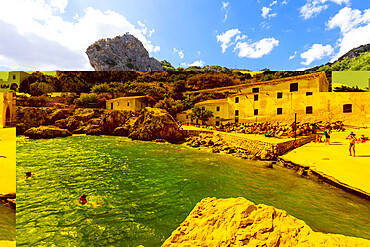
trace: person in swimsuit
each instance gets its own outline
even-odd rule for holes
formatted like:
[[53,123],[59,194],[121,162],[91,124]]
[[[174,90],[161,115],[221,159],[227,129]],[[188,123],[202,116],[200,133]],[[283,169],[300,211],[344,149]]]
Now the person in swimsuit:
[[87,202],[87,198],[86,200],[87,195],[84,194],[80,196],[80,200],[82,205],[86,204]]
[[323,133],[325,137],[325,145],[327,142],[330,146],[330,134],[331,132],[329,128],[326,128],[324,132]]
[[357,139],[356,138],[354,133],[352,131],[351,134],[349,136],[348,135],[346,139],[348,139],[350,143],[349,146],[349,152],[350,154],[348,155],[352,156],[351,149],[353,150],[353,157],[355,157],[355,144]]

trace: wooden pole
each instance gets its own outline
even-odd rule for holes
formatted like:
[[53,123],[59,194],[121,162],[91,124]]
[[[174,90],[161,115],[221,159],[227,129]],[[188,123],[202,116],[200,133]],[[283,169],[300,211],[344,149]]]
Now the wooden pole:
[[295,113],[295,129],[294,127],[295,135],[295,142],[296,140],[296,134],[297,126],[296,122],[297,118],[297,113]]

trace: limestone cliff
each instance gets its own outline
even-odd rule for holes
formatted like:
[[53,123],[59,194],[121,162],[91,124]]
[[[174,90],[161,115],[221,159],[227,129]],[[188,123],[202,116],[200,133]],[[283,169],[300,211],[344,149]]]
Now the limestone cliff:
[[140,41],[132,35],[127,33],[123,35],[115,37],[116,38],[101,39],[88,47],[86,53],[93,68],[97,71],[163,71],[161,64],[155,59],[149,56],[149,54]]
[[165,109],[147,107],[142,110],[141,114],[132,126],[133,130],[134,131],[130,133],[129,137],[133,139],[148,140],[163,139],[172,143],[178,142],[184,138],[177,123],[173,118]]
[[244,198],[234,198],[226,199],[206,198],[197,204],[190,214],[185,220],[162,245],[163,247],[178,246],[282,246],[370,246],[370,240],[363,239],[335,234],[327,234],[315,232],[301,220],[289,215],[285,211],[261,204],[256,205]]

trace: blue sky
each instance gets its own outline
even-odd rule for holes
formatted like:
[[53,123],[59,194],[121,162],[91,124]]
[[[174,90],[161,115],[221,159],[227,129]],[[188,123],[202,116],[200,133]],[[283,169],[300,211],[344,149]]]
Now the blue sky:
[[0,70],[92,70],[85,52],[86,48],[95,41],[101,38],[111,38],[128,32],[139,38],[152,56],[159,60],[167,60],[175,67],[186,67],[192,65],[216,65],[253,70],[268,68],[272,70],[297,70],[323,64],[333,60],[351,49],[360,45],[370,43],[370,5],[368,0],[247,0],[241,1],[189,0],[184,1],[174,0],[45,0],[0,0],[0,28],[2,35],[0,42]]

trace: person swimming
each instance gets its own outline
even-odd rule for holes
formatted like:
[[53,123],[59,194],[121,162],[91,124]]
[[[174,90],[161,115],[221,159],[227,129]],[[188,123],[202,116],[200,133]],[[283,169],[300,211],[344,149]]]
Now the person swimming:
[[80,200],[82,205],[86,204],[87,202],[87,198],[86,200],[87,195],[85,194],[84,194],[80,196]]
[[24,174],[26,174],[25,178],[28,179],[26,178],[30,178],[36,174],[32,174],[31,172],[27,172]]

